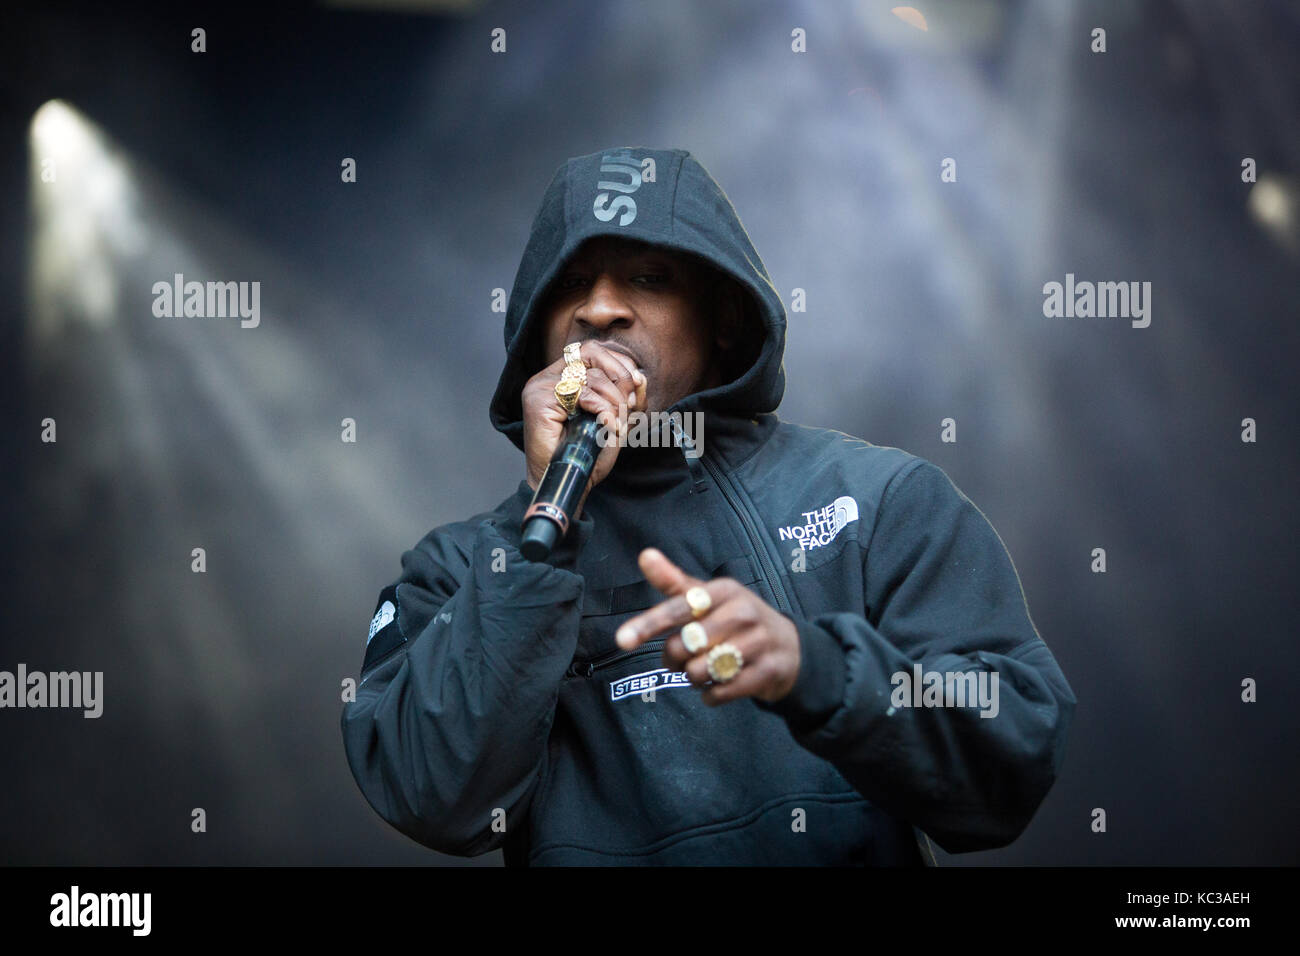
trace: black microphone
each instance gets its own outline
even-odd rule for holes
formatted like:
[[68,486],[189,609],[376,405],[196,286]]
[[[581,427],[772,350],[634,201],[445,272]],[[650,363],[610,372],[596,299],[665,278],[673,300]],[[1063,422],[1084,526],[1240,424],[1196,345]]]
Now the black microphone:
[[602,428],[594,414],[579,408],[568,420],[564,437],[559,443],[523,518],[521,552],[529,561],[541,561],[548,557],[554,546],[566,533],[592,473],[599,450],[598,436]]

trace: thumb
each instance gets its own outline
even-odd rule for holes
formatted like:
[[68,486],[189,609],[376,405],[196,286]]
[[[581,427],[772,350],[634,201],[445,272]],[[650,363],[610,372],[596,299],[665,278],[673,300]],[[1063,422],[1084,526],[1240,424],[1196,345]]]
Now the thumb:
[[698,583],[696,579],[688,575],[667,558],[662,552],[654,548],[646,548],[640,552],[638,563],[649,582],[659,591],[670,596],[682,594],[691,587]]

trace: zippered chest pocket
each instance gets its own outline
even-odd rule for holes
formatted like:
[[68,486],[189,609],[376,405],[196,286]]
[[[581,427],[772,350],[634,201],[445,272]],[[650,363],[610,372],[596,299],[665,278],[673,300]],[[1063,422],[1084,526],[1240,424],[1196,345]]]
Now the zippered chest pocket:
[[[588,677],[623,660],[645,657],[647,668],[656,668],[666,640],[675,632],[669,631],[630,652],[623,651],[614,640],[615,630],[625,622],[668,599],[647,581],[643,580],[613,587],[587,589],[584,593],[577,648],[565,677]],[[754,588],[759,577],[748,557],[743,555],[723,562],[705,580],[711,580],[718,577],[732,577],[745,586]]]
[[[646,580],[613,587],[587,589],[584,593],[579,629],[579,638],[573,660],[565,677],[591,676],[594,667],[603,667],[610,661],[627,655],[614,640],[615,630],[625,621],[657,604],[665,598]],[[635,649],[634,654],[644,651],[643,647]]]
[[866,616],[869,612],[865,605],[863,559],[856,528],[842,530],[835,540],[825,545],[805,550],[794,547],[789,559],[790,575],[793,593],[806,619],[824,613],[845,611]]
[[819,569],[835,561],[850,550],[859,557],[857,527],[851,527],[841,531],[834,539],[825,545],[805,547],[797,540],[786,540],[779,543],[781,551],[783,562],[792,574]]

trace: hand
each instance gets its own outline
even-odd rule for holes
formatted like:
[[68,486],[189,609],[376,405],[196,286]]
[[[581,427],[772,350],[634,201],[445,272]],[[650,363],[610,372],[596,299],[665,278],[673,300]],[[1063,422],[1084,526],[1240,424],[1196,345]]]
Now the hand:
[[[646,378],[631,359],[594,341],[584,341],[580,350],[586,366],[586,383],[579,395],[577,406],[595,414],[598,420],[616,440],[608,442],[598,453],[592,474],[582,498],[609,473],[627,436],[627,411],[645,403],[646,396]],[[521,392],[524,426],[524,442],[527,483],[536,490],[565,432],[568,414],[555,396],[554,390],[566,365],[562,357],[529,379]]]
[[[712,684],[703,690],[702,699],[710,706],[749,696],[771,703],[786,696],[795,685],[800,665],[800,643],[795,623],[733,578],[722,577],[706,582],[687,575],[656,548],[642,549],[637,561],[650,584],[672,597],[630,619],[620,628],[617,636],[621,649],[630,650],[670,629],[676,631],[668,638],[663,655],[664,665],[673,670],[685,670],[692,685],[704,687],[709,680],[707,658],[710,648],[726,640],[740,651],[744,663],[739,673],[729,682]],[[686,650],[679,629],[695,619],[684,595],[690,587],[703,586],[712,598],[712,607],[699,621],[706,631],[709,646],[694,655]]]

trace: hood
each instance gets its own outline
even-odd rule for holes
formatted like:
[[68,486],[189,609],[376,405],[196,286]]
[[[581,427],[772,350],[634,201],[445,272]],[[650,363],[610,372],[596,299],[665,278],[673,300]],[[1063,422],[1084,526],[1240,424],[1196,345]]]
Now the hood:
[[591,236],[611,235],[637,239],[698,256],[735,278],[749,294],[748,325],[763,339],[749,368],[728,383],[687,396],[670,407],[683,412],[722,410],[749,415],[777,410],[786,385],[783,365],[786,319],[783,303],[727,195],[702,165],[687,150],[619,147],[569,159],[554,173],[536,213],[509,299],[504,332],[506,359],[490,408],[492,424],[523,451],[522,387],[541,368],[528,368],[531,338],[537,331],[538,313],[550,282],[580,245]]

